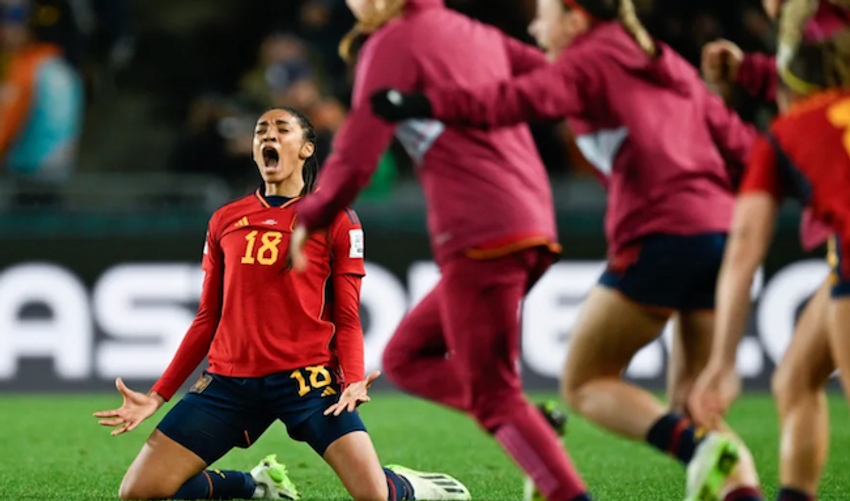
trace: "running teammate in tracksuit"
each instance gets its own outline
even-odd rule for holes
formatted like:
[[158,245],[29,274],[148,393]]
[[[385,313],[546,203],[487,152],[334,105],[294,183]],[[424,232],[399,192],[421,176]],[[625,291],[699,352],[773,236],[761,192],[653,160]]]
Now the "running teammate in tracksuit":
[[519,370],[520,340],[520,309],[525,294],[552,263],[558,250],[552,195],[546,172],[525,124],[492,131],[461,130],[432,120],[412,121],[396,127],[373,115],[367,98],[380,88],[395,87],[410,91],[450,84],[472,87],[526,73],[546,63],[543,53],[445,8],[442,0],[347,0],[364,31],[373,32],[359,56],[351,114],[335,139],[333,153],[322,170],[317,191],[298,207],[299,226],[293,236],[293,261],[296,268],[306,266],[298,252],[307,233],[328,226],[336,214],[350,204],[369,180],[393,135],[397,135],[417,164],[416,170],[428,203],[428,224],[433,251],[443,275],[438,286],[404,319],[385,354],[385,370],[390,379],[409,392],[467,412],[500,443],[525,472],[531,476],[549,501],[588,500],[586,491],[555,434],[541,413],[524,398]]

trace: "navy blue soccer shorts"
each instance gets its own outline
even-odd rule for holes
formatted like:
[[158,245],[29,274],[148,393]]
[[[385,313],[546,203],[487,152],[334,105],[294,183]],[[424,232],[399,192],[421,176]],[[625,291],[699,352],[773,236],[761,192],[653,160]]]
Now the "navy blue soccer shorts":
[[652,234],[628,245],[610,260],[607,268],[599,280],[599,284],[618,291],[630,300],[645,306],[680,311],[714,310],[716,284],[723,257],[727,233],[704,233],[695,235],[680,235]]
[[323,455],[328,446],[342,436],[355,431],[367,431],[358,412],[342,412],[338,417],[322,415],[326,409],[338,401],[341,391],[335,372],[323,366],[312,366],[262,377],[244,378],[222,376],[205,372],[186,395],[170,411],[156,427],[164,434],[195,453],[208,464],[212,464],[234,447],[246,448],[256,441],[275,420],[281,420],[294,440],[307,442],[319,455]]
[[831,297],[845,297],[850,296],[850,267],[847,263],[848,259],[841,245],[842,241],[837,235],[833,235],[828,242],[828,255],[827,259],[831,268],[830,281],[832,287],[831,292]]

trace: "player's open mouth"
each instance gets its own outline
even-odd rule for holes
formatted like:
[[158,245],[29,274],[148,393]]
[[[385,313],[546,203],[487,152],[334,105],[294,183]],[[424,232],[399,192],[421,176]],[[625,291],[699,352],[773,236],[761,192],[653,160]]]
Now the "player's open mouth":
[[279,154],[275,148],[270,146],[263,147],[262,153],[265,167],[268,169],[274,169],[278,166],[279,162]]

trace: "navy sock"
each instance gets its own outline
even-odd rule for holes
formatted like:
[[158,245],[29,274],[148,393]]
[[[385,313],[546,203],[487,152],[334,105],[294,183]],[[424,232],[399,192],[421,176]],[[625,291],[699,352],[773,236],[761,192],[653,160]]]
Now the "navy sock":
[[570,500],[571,501],[593,501],[589,494],[586,493],[581,495]]
[[724,497],[724,501],[763,501],[764,499],[762,494],[758,488],[752,487],[741,487],[730,492]]
[[250,474],[246,472],[232,471],[205,470],[185,482],[171,498],[176,500],[181,499],[214,499],[219,500],[242,499],[251,499],[256,488],[256,484]]
[[696,426],[688,419],[678,414],[671,412],[661,417],[651,428],[646,438],[647,442],[663,452],[672,455],[685,464],[689,463],[692,458],[697,447],[704,437],[705,430]]
[[412,486],[408,480],[387,468],[383,468],[386,475],[388,488],[388,501],[394,501],[415,500],[414,491]]
[[781,488],[778,494],[777,501],[814,501],[816,496],[795,489],[789,488]]

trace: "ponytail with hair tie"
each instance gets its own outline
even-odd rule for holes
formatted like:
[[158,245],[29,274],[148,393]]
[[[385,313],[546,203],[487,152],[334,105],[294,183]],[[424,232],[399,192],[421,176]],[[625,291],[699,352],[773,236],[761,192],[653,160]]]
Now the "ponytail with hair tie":
[[657,56],[657,47],[653,39],[641,22],[637,15],[633,0],[619,0],[619,21],[646,54],[651,57]]

